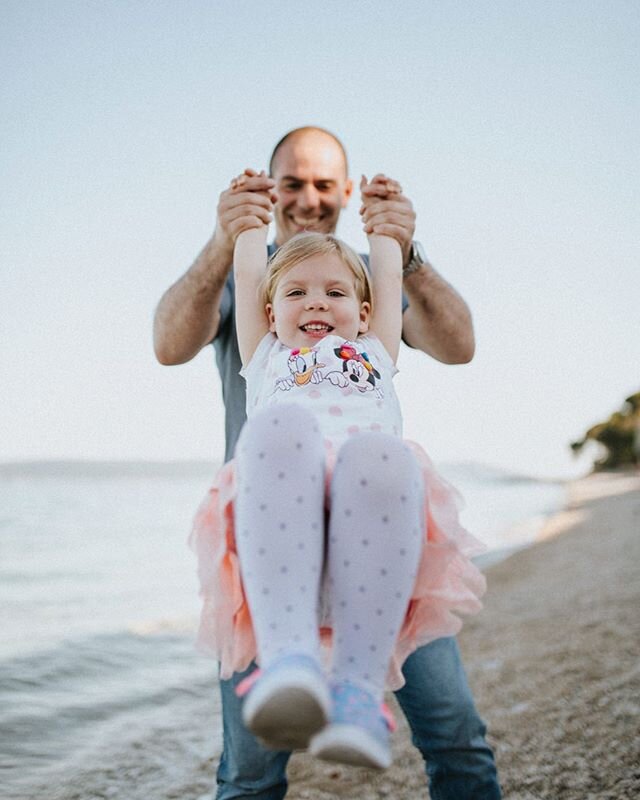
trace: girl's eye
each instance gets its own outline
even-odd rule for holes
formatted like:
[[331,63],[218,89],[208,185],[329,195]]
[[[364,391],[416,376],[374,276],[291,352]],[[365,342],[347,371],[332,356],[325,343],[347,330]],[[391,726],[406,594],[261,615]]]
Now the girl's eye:
[[343,297],[344,293],[338,290],[330,290],[328,293],[329,296],[336,297]]
[[303,291],[299,289],[297,290],[292,290],[285,295],[288,297],[295,296],[299,296],[303,295]]

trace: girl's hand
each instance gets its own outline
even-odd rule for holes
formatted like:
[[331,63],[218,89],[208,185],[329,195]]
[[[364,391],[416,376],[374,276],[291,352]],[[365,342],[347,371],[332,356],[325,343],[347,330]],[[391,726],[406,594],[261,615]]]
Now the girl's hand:
[[367,205],[370,205],[372,200],[379,198],[388,199],[391,195],[402,194],[402,187],[398,182],[382,174],[378,174],[369,182],[365,175],[361,176],[360,187],[362,198],[362,205],[360,209],[361,215]]
[[230,182],[230,187],[220,194],[217,210],[216,238],[224,240],[233,244],[240,233],[249,229],[266,227],[271,222],[273,205],[277,200],[277,196],[274,190],[275,182],[267,176],[264,170],[260,172],[248,168]]
[[416,216],[411,201],[402,194],[402,187],[398,182],[382,174],[378,174],[369,182],[363,175],[360,184],[362,203],[360,211],[364,225],[364,229],[367,234],[373,233],[392,237],[400,244],[403,255],[403,263],[406,263],[410,253],[412,241],[414,237]]

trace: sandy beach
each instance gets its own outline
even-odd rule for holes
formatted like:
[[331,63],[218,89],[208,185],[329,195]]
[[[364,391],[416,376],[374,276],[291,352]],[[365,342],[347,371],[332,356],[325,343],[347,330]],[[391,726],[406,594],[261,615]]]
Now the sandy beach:
[[[536,544],[487,569],[489,588],[482,614],[466,623],[459,641],[479,709],[489,725],[489,739],[495,750],[506,800],[625,800],[640,797],[640,635],[640,473],[596,474],[569,484],[566,509],[548,520]],[[21,800],[45,796],[55,800],[90,800],[107,797],[122,800],[209,800],[213,793],[220,737],[215,721],[220,709],[212,679],[203,679],[199,684],[181,688],[185,699],[167,724],[132,708],[131,732],[117,741],[99,742],[49,771],[46,786],[24,775],[23,790],[5,796]],[[394,707],[400,730],[393,737],[394,765],[383,774],[318,762],[303,754],[291,758],[288,800],[373,799],[415,800],[427,797],[426,780],[420,756],[411,744],[402,714]]]
[[[479,709],[489,725],[490,741],[495,749],[504,795],[509,800],[629,800],[640,797],[640,474],[596,474],[569,484],[567,509],[548,520],[537,543],[487,570],[489,587],[483,612],[465,625],[459,641]],[[319,765],[305,755],[294,757],[290,769],[291,787],[287,797],[296,800],[327,800],[333,798],[413,800],[427,795],[420,756],[412,746],[400,710],[395,711],[400,726],[394,742],[394,766],[378,777],[361,770]]]

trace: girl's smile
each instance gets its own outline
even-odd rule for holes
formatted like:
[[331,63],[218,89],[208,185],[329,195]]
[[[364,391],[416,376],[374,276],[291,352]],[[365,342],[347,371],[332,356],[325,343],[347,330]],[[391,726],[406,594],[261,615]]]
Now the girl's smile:
[[334,328],[325,322],[314,320],[299,326],[299,329],[310,336],[320,339],[332,332]]

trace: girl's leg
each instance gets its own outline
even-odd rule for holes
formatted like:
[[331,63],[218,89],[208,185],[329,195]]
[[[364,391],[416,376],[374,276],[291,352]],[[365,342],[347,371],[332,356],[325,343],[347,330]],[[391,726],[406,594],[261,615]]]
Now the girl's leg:
[[386,768],[391,764],[388,729],[380,707],[391,654],[404,618],[416,575],[423,539],[423,491],[420,470],[410,450],[397,438],[377,433],[368,433],[352,437],[341,449],[331,485],[331,512],[329,530],[328,563],[334,637],[334,657],[332,669],[332,722],[311,741],[311,752],[318,757],[363,766]]
[[391,655],[404,618],[415,579],[423,541],[423,482],[419,467],[411,451],[400,439],[379,433],[366,433],[350,438],[340,451],[331,485],[331,512],[329,530],[328,563],[334,633],[332,680],[356,685],[371,693],[380,703]]
[[245,425],[236,450],[237,470],[237,497],[235,505],[236,539],[244,588],[247,596],[255,633],[260,664],[264,670],[285,654],[294,653],[319,659],[319,645],[317,611],[324,550],[324,443],[313,415],[296,405],[285,404],[267,408],[250,419]]

